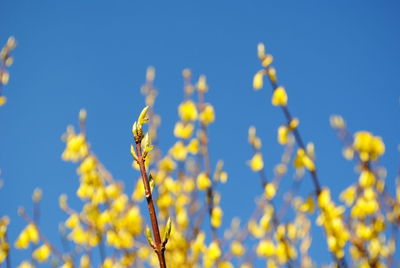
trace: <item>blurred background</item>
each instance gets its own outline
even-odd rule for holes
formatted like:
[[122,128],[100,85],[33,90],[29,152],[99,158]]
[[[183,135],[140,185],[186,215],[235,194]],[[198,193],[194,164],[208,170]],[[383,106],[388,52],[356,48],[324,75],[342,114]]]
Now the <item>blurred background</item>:
[[[77,126],[78,111],[84,107],[88,112],[88,135],[92,148],[116,179],[124,181],[127,191],[131,190],[139,174],[132,169],[129,147],[132,142],[131,126],[145,103],[139,89],[145,79],[146,68],[151,65],[156,68],[155,84],[159,93],[154,110],[162,116],[159,143],[165,153],[174,142],[173,127],[178,118],[177,108],[183,97],[182,69],[190,68],[196,81],[199,74],[206,74],[209,86],[206,100],[215,106],[216,122],[210,126],[211,160],[214,166],[218,159],[223,159],[229,176],[228,183],[217,188],[222,194],[221,205],[225,212],[223,227],[229,226],[231,218],[238,215],[245,222],[253,210],[256,196],[261,194],[258,177],[246,164],[253,154],[247,142],[248,127],[254,125],[263,142],[263,152],[267,174],[272,176],[273,168],[279,161],[282,149],[276,140],[277,127],[285,120],[280,110],[270,105],[271,88],[267,85],[259,93],[252,90],[252,77],[259,69],[256,47],[258,42],[264,42],[268,52],[273,53],[279,81],[286,87],[291,111],[300,121],[300,130],[306,142],[315,142],[316,162],[322,185],[330,186],[336,201],[339,192],[357,180],[353,163],[342,158],[342,146],[328,123],[331,114],[343,115],[351,131],[368,130],[384,139],[386,150],[381,162],[388,170],[387,185],[392,194],[399,161],[398,143],[400,135],[399,118],[400,68],[400,3],[396,1],[260,1],[81,1],[27,1],[0,0],[0,46],[4,45],[11,34],[19,43],[14,53],[15,63],[10,69],[10,82],[3,92],[9,101],[0,110],[0,167],[3,186],[0,190],[0,215],[9,215],[11,219],[9,239],[13,242],[25,224],[16,209],[22,205],[31,213],[31,195],[36,186],[43,190],[41,225],[47,236],[59,246],[58,225],[67,217],[58,207],[59,194],[67,193],[72,207],[79,208],[80,203],[75,193],[79,183],[75,165],[60,160],[64,145],[60,138],[69,123]],[[321,264],[331,262],[322,230],[316,228],[310,253]],[[29,256],[29,251],[11,251],[13,267]],[[310,177],[306,174],[301,192],[305,195],[313,191]],[[288,185],[293,176],[290,172],[284,179]]]

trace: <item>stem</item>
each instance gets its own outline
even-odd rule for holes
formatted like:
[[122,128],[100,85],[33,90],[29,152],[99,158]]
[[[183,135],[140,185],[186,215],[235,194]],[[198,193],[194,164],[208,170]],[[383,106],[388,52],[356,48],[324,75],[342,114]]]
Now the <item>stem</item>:
[[[204,161],[204,165],[205,171],[208,177],[210,178],[211,174],[210,160],[208,148],[208,144],[207,127],[205,124],[201,123],[201,129],[203,133],[205,138],[201,138],[200,141],[203,147],[203,153],[202,153]],[[210,220],[210,225],[212,233],[212,236],[214,241],[218,241],[218,235],[217,228],[213,227],[211,223],[212,214],[214,207],[214,193],[213,186],[211,183],[211,186],[207,188],[206,195],[206,201],[208,209]],[[205,106],[204,99],[204,93],[200,91],[198,92],[199,108],[200,112],[204,111]]]
[[145,166],[145,160],[142,153],[141,144],[142,135],[138,135],[138,138],[135,140],[136,144],[136,150],[138,158],[138,163],[140,168],[141,176],[145,190],[145,193],[152,226],[155,242],[154,249],[157,255],[159,262],[161,268],[167,268],[164,254],[165,250],[165,245],[161,240],[158,223],[157,217],[153,200],[150,186]]

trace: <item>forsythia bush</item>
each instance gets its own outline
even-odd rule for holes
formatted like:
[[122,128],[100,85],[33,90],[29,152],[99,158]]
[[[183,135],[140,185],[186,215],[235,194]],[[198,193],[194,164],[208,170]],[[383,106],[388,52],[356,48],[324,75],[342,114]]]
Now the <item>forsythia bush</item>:
[[[80,267],[84,268],[95,267],[109,268],[130,267],[237,267],[246,268],[258,266],[262,261],[269,267],[317,267],[308,251],[312,243],[311,228],[322,228],[328,249],[332,257],[330,267],[395,267],[397,229],[400,223],[400,186],[394,198],[385,189],[385,171],[377,162],[386,150],[381,138],[367,131],[349,132],[342,117],[331,116],[331,124],[344,146],[344,157],[353,162],[359,173],[358,181],[344,189],[340,196],[341,204],[334,203],[329,188],[321,184],[318,175],[313,143],[304,143],[299,130],[300,119],[293,117],[288,107],[288,96],[285,88],[279,85],[272,55],[265,52],[264,44],[258,44],[258,52],[261,68],[254,76],[254,89],[262,90],[264,80],[268,80],[272,88],[271,104],[283,112],[285,120],[277,131],[277,142],[282,145],[283,151],[280,163],[274,167],[274,178],[266,177],[262,148],[262,143],[253,126],[249,130],[248,141],[253,151],[248,164],[251,170],[259,175],[261,184],[260,194],[252,215],[246,222],[241,223],[235,218],[228,230],[221,230],[224,209],[220,206],[221,195],[216,189],[216,184],[224,184],[229,180],[222,161],[212,164],[209,153],[208,128],[216,119],[214,107],[206,101],[207,86],[206,76],[201,76],[194,84],[190,70],[183,70],[184,90],[184,99],[178,108],[179,120],[175,125],[174,132],[176,143],[164,153],[157,145],[160,116],[155,113],[154,105],[157,93],[153,84],[155,77],[154,67],[147,70],[146,82],[141,90],[145,97],[145,107],[133,123],[131,152],[133,172],[140,175],[132,192],[124,188],[123,183],[114,179],[94,152],[87,138],[86,120],[87,116],[85,109],[79,112],[79,129],[69,126],[62,138],[66,145],[61,159],[76,164],[80,185],[76,192],[83,204],[81,209],[69,207],[66,194],[59,197],[60,208],[66,213],[66,219],[60,231],[74,246],[67,251],[58,249],[41,231],[34,216],[29,216],[22,207],[18,212],[26,221],[26,226],[15,239],[7,236],[8,217],[4,216],[0,221],[0,263],[6,267],[11,267],[10,250],[12,246],[20,250],[26,250],[31,244],[35,245],[31,257],[19,264],[20,268],[34,267],[42,263],[61,268]],[[9,77],[7,69],[12,63],[10,53],[16,46],[15,38],[10,38],[1,52],[0,86],[7,84]],[[289,165],[294,165],[296,173],[292,188],[285,190],[288,194],[282,203],[274,202],[281,181],[287,174]],[[303,177],[312,180],[313,188],[309,196],[299,196],[297,187]],[[33,197],[35,207],[40,206],[41,190],[35,190]],[[93,260],[91,252],[99,249],[101,260]],[[0,90],[0,106],[6,102]],[[144,219],[150,214],[150,222]],[[294,216],[283,217],[289,213]]]

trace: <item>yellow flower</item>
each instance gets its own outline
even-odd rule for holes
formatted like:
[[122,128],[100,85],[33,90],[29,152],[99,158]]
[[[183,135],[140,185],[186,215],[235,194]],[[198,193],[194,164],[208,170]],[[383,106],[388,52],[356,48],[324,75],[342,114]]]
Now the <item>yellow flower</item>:
[[199,143],[198,139],[193,138],[187,146],[187,148],[188,152],[194,155],[196,155],[198,153],[199,149]]
[[196,184],[198,189],[204,191],[211,186],[211,181],[207,174],[205,173],[200,173],[197,178]]
[[266,257],[266,258],[270,257],[274,255],[276,251],[275,252],[275,247],[274,243],[270,240],[262,240],[258,243],[257,247],[256,252],[258,256],[262,257]]
[[86,143],[85,136],[82,134],[68,134],[66,138],[66,147],[62,155],[63,160],[66,161],[70,161],[77,162],[77,161],[82,159],[83,158],[88,154],[89,150],[88,144]]
[[5,96],[0,96],[0,107],[4,105],[6,103],[7,99]]
[[194,129],[194,125],[189,123],[185,124],[181,122],[177,122],[175,125],[174,132],[175,137],[185,139],[187,139],[191,137]]
[[240,257],[244,255],[246,250],[245,249],[245,248],[241,242],[235,240],[235,241],[232,242],[230,249],[231,253],[235,256]]
[[159,169],[169,173],[170,172],[172,172],[176,167],[176,163],[170,158],[172,157],[166,156],[158,162]]
[[39,241],[39,234],[37,229],[35,225],[31,224],[29,224],[20,234],[17,239],[15,243],[15,247],[19,249],[26,249],[29,245],[30,242],[37,244]]
[[269,200],[273,199],[276,194],[276,185],[273,183],[267,183],[265,186],[264,191],[266,199]]
[[197,119],[197,110],[196,106],[194,102],[190,100],[188,100],[179,105],[178,110],[179,115],[182,121],[186,122],[191,121],[193,121]]
[[72,229],[79,225],[80,222],[78,214],[75,213],[73,214],[69,217],[65,223],[65,226],[71,229]]
[[324,208],[328,206],[330,204],[331,200],[330,192],[329,189],[325,188],[324,187],[318,196],[318,204],[320,208]]
[[264,166],[263,158],[261,153],[255,153],[251,160],[248,163],[252,171],[256,172],[262,170]]
[[310,172],[315,171],[315,165],[312,159],[305,153],[304,149],[300,148],[297,150],[297,154],[294,161],[294,165],[296,168],[300,168],[304,167],[308,169]]
[[278,128],[278,142],[279,144],[284,145],[287,143],[288,139],[288,135],[290,132],[289,128],[285,125],[283,125]]
[[284,87],[280,86],[274,90],[272,98],[272,104],[275,106],[286,106],[288,98]]
[[217,242],[213,241],[209,246],[207,249],[206,254],[204,255],[208,256],[206,257],[214,261],[220,257],[222,253],[220,248]]
[[355,186],[351,186],[346,189],[340,194],[340,198],[347,206],[351,206],[353,203],[356,197],[356,188]]
[[258,71],[254,76],[253,81],[253,88],[257,90],[261,89],[263,86],[263,79],[265,71],[263,70]]
[[374,161],[379,157],[385,152],[385,146],[381,138],[382,137],[374,136],[369,132],[365,131],[359,131],[354,134],[354,139],[353,146],[355,150],[359,153],[361,160],[365,162],[368,161]]
[[211,225],[216,228],[220,227],[222,223],[222,219],[223,213],[222,209],[218,206],[212,209],[211,221]]
[[313,213],[314,209],[314,200],[312,196],[308,197],[306,201],[302,204],[301,205],[299,208],[300,211],[304,212]]
[[81,258],[80,259],[80,268],[89,268],[91,267],[90,262],[90,258],[86,253],[84,256],[83,254]]
[[43,245],[35,250],[36,251],[33,251],[32,255],[35,260],[41,263],[42,262],[46,261],[49,257],[51,253],[51,247],[47,244],[45,244]]
[[182,141],[178,141],[169,151],[173,158],[178,161],[184,161],[186,158],[187,154],[187,150]]
[[28,261],[24,261],[17,267],[20,268],[33,268],[36,266],[34,266]]
[[206,104],[205,108],[203,110],[200,114],[199,118],[202,124],[207,125],[215,121],[215,115],[213,106],[209,104]]
[[376,179],[374,173],[368,170],[363,170],[360,175],[359,180],[359,185],[364,188],[366,188],[375,185]]

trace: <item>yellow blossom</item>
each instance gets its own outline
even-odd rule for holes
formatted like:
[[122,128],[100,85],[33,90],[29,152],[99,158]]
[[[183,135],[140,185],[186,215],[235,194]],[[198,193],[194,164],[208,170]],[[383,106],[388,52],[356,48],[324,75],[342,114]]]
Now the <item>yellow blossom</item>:
[[359,180],[359,185],[364,188],[366,188],[375,185],[376,179],[374,173],[368,170],[363,170],[360,175]]
[[286,106],[288,98],[284,87],[280,86],[274,90],[272,98],[272,104],[275,106]]
[[193,133],[194,128],[193,124],[188,123],[186,124],[185,124],[181,122],[177,122],[175,125],[174,132],[175,137],[185,139],[187,139],[191,137]]
[[36,266],[32,265],[29,261],[24,261],[17,267],[20,268],[33,268]]
[[19,249],[26,249],[29,245],[30,242],[37,244],[39,241],[39,234],[37,229],[35,225],[33,224],[29,224],[20,234],[17,239],[15,243],[15,247]]
[[173,158],[178,161],[184,161],[186,158],[187,154],[187,150],[185,146],[182,141],[177,141],[174,146],[169,151]]
[[211,186],[211,181],[209,177],[206,173],[200,173],[197,178],[196,184],[198,189],[204,191]]
[[257,247],[256,252],[258,256],[267,258],[273,256],[275,253],[275,247],[274,243],[270,240],[262,240],[258,243]]
[[253,88],[257,90],[261,89],[263,86],[263,80],[265,72],[264,70],[262,70],[258,71],[254,76],[253,81]]
[[234,240],[231,245],[230,250],[233,256],[240,257],[244,255],[246,250],[242,243],[238,241]]
[[212,209],[211,220],[211,225],[216,228],[220,227],[222,223],[222,219],[223,213],[222,209],[218,206],[217,206]]
[[66,136],[66,147],[62,155],[63,160],[67,161],[71,161],[75,162],[83,158],[88,154],[89,150],[88,144],[86,143],[85,136],[82,134],[71,134]]
[[314,200],[312,196],[309,196],[306,201],[302,204],[301,205],[299,208],[300,211],[304,212],[313,213],[314,211]]
[[45,244],[43,245],[35,250],[36,251],[33,251],[32,255],[35,260],[41,263],[42,262],[46,261],[49,257],[51,253],[51,247],[47,244]]
[[297,168],[305,167],[306,168],[310,171],[315,171],[315,165],[312,159],[305,153],[304,149],[300,148],[297,151],[296,157],[294,161],[294,166]]
[[91,267],[90,262],[90,258],[86,253],[84,256],[83,254],[81,258],[80,259],[80,268],[89,268]]
[[220,248],[217,242],[213,241],[209,246],[205,254],[207,257],[208,258],[214,261],[220,257],[222,253]]
[[264,188],[264,191],[266,199],[269,200],[273,199],[276,194],[276,185],[273,183],[267,183]]
[[318,204],[320,208],[324,208],[328,206],[330,204],[331,200],[330,192],[329,189],[325,188],[319,193],[318,198]]
[[256,172],[262,170],[264,166],[263,158],[261,153],[255,153],[251,160],[248,163],[248,164],[252,170],[252,171]]
[[159,169],[160,169],[166,172],[172,172],[176,167],[176,163],[168,156],[166,156],[158,162]]
[[4,105],[6,103],[7,99],[5,96],[0,96],[0,107]]
[[190,100],[188,100],[179,105],[178,110],[181,120],[185,122],[192,121],[196,120],[198,115],[196,106],[194,102]]
[[209,104],[206,104],[206,105],[200,114],[199,118],[201,122],[203,125],[207,125],[215,121],[215,115],[213,106]]
[[186,149],[187,147],[188,152],[194,155],[196,155],[198,153],[199,149],[199,143],[198,139],[194,138],[195,139],[191,139],[191,140],[187,146]]
[[347,206],[351,206],[353,203],[356,197],[356,188],[355,186],[351,186],[346,189],[340,194],[340,198]]
[[73,214],[69,217],[65,223],[65,226],[71,229],[75,228],[79,223],[80,222],[78,214],[75,213]]
[[279,144],[284,145],[287,143],[288,139],[288,135],[290,132],[289,128],[285,125],[283,125],[278,128],[278,142]]
[[355,150],[359,153],[361,160],[365,162],[368,161],[374,161],[379,157],[385,152],[385,146],[381,138],[382,137],[374,136],[369,132],[365,131],[359,131],[354,134],[354,139],[353,146]]

